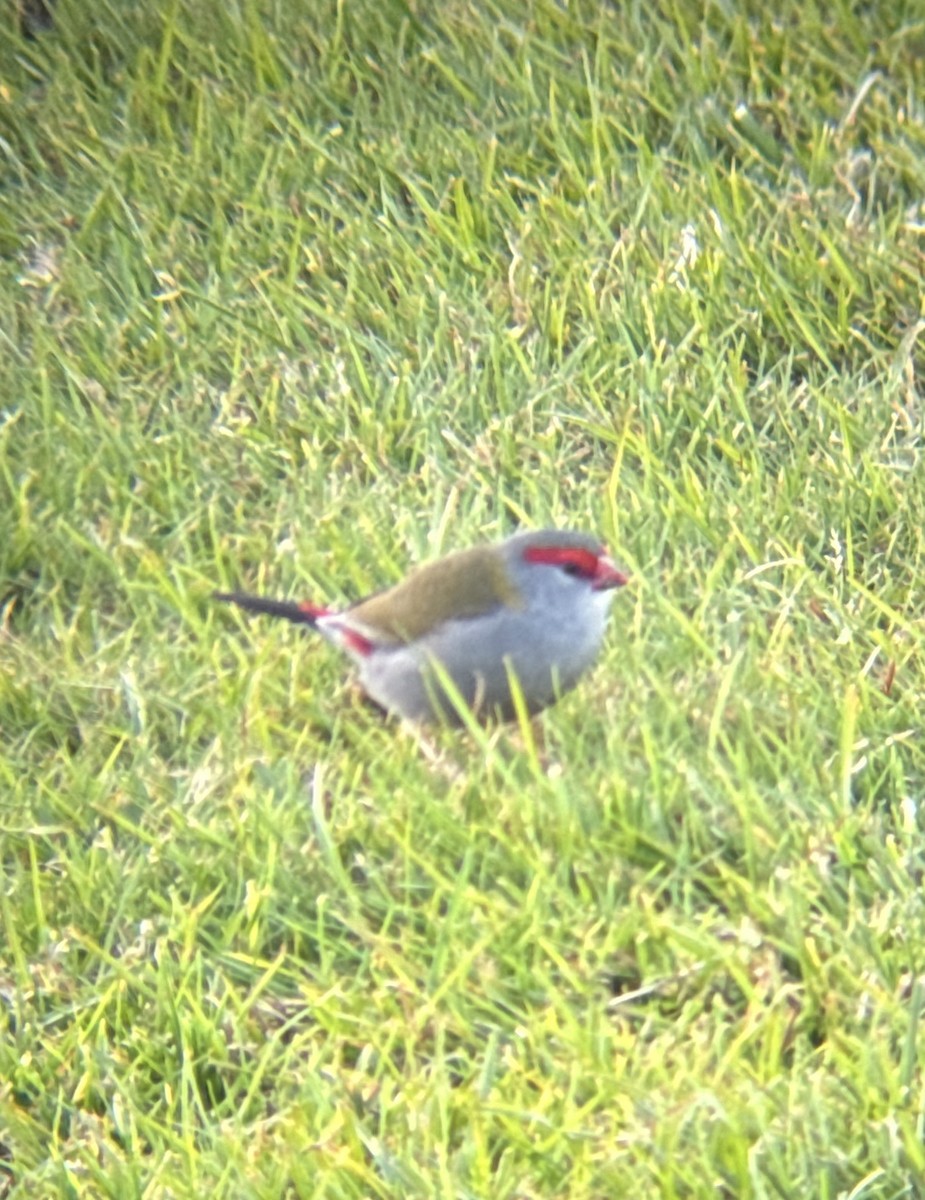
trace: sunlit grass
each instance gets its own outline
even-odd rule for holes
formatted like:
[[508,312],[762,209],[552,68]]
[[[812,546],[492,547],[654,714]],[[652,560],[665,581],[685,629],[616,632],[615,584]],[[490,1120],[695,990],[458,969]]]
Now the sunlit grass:
[[[0,1195],[304,1197],[916,1196],[922,1176],[923,750],[922,226],[925,219],[925,25],[851,10],[521,4],[287,3],[97,6],[59,0],[53,28],[27,39],[12,6],[0,18],[0,808],[4,877],[0,898]],[[593,528],[630,569],[598,668],[533,728],[413,736],[365,706],[333,648],[270,622],[241,622],[209,602],[212,589],[236,586],[344,602],[398,579],[411,564],[530,523]]]

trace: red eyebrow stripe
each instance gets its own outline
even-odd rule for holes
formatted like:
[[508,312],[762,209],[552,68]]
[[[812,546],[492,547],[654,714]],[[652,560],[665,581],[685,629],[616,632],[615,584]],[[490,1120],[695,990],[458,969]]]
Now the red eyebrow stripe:
[[560,566],[573,566],[583,577],[592,578],[597,574],[599,555],[586,549],[571,547],[528,547],[524,553],[525,561]]

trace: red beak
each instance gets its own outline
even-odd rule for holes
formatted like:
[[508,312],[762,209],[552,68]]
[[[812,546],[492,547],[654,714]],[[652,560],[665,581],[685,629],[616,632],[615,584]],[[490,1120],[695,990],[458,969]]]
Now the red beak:
[[606,590],[612,588],[625,586],[629,580],[629,576],[620,570],[606,554],[601,554],[598,559],[592,583],[594,590]]

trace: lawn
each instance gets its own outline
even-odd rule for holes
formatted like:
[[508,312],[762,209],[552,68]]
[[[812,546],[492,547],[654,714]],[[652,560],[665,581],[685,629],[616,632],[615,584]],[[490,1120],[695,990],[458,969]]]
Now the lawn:
[[[194,0],[57,0],[51,27],[25,30],[11,2],[0,15],[0,1197],[509,1200],[707,1197],[882,1200],[925,1195],[925,746],[925,24],[919,4],[603,3],[599,0]],[[310,635],[213,604],[215,587],[343,603],[398,579],[412,564],[523,528],[555,524],[597,531],[634,579],[616,598],[603,656],[579,688],[527,729],[412,732],[365,706],[336,650]]]

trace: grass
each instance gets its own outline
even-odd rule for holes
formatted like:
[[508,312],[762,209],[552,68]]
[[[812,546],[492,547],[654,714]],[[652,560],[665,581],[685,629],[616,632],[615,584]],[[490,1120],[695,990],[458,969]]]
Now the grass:
[[[58,0],[53,28],[26,38],[10,5],[0,15],[0,775],[4,888],[0,894],[0,1195],[12,1197],[794,1197],[911,1198],[925,1192],[923,676],[925,29],[916,6],[527,3],[173,3]],[[409,564],[519,527],[553,522],[598,530],[632,571],[596,672],[542,720],[536,735],[435,733],[432,753],[359,702],[334,651],[286,628],[235,619],[208,601],[216,585],[343,600],[400,577]]]

